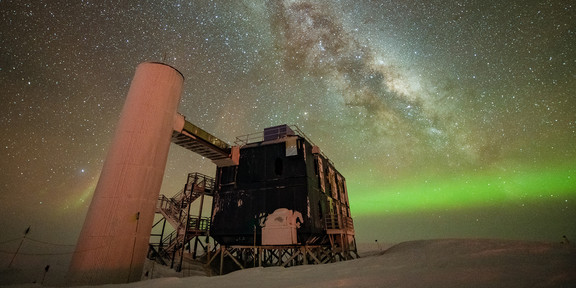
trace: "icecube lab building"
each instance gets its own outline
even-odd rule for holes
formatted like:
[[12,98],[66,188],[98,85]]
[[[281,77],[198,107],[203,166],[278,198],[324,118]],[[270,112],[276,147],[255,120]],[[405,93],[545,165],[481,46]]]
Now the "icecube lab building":
[[[239,268],[276,265],[287,266],[314,263],[318,264],[358,257],[345,179],[335,168],[334,164],[298,128],[285,125],[266,128],[263,132],[237,137],[234,145],[230,145],[189,122],[176,111],[180,96],[183,77],[176,69],[161,63],[142,63],[137,69],[109,152],[72,260],[70,274],[73,284],[100,284],[138,281],[143,271],[146,246],[148,241],[148,257],[173,266],[178,258],[181,266],[186,249],[195,256],[198,243],[205,249],[207,265],[220,264],[219,274],[223,273],[226,260]],[[216,178],[193,172],[189,174],[184,189],[172,197],[159,195],[161,179],[167,158],[167,146],[171,142],[210,159],[216,164]],[[203,216],[204,198],[212,196],[212,210],[209,217]],[[201,203],[197,215],[192,215],[191,205],[199,198]],[[149,233],[162,221],[161,233]],[[165,233],[167,222],[174,228],[172,233]],[[161,215],[160,221],[155,221],[154,213]],[[190,247],[194,240],[194,252]]]
[[331,243],[339,249],[354,249],[354,234],[345,179],[335,168],[332,162],[297,128],[293,129],[286,125],[265,128],[261,140],[252,135],[238,138],[240,156],[238,165],[217,168],[216,176],[217,188],[213,201],[211,236],[219,243],[225,245],[320,245]]

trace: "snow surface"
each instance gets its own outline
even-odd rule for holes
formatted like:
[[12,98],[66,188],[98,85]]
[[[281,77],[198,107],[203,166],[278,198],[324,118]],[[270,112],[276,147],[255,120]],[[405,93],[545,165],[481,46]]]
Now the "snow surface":
[[[104,285],[97,287],[175,287],[200,287],[204,288],[219,287],[401,287],[576,287],[576,247],[567,244],[483,239],[444,239],[440,240],[424,240],[404,242],[379,251],[372,243],[372,250],[361,253],[362,258],[349,261],[320,265],[310,265],[285,268],[279,267],[255,268],[238,271],[226,275],[210,277],[202,276],[157,278],[128,284]],[[8,287],[40,287],[40,284],[21,284]],[[192,273],[197,276],[202,273]]]

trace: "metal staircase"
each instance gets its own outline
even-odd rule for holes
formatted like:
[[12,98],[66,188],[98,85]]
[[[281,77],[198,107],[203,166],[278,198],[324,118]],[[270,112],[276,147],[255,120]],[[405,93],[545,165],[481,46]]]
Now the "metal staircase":
[[[214,189],[214,178],[198,173],[192,173],[188,175],[186,184],[183,189],[171,198],[164,195],[160,195],[156,207],[156,213],[161,214],[162,218],[154,224],[153,229],[162,223],[161,232],[151,234],[151,241],[149,249],[148,258],[153,259],[164,265],[169,265],[174,269],[175,262],[179,260],[179,264],[175,267],[178,271],[181,267],[185,246],[190,247],[190,242],[196,238],[194,244],[194,258],[198,243],[202,244],[198,238],[202,236],[208,236],[209,232],[210,221],[210,217],[202,217],[205,196],[212,196]],[[197,200],[200,200],[197,215],[191,215],[192,204]],[[173,231],[165,236],[167,222],[169,223]],[[152,242],[154,236],[157,242]]]

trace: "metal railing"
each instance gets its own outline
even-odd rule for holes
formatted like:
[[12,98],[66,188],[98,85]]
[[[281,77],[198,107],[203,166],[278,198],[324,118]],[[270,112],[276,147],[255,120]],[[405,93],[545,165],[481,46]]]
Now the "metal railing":
[[328,230],[338,230],[343,229],[350,230],[354,230],[353,218],[344,216],[343,217],[339,217],[336,215],[332,215],[325,218],[325,228]]
[[[185,243],[198,236],[207,234],[209,230],[211,221],[210,217],[205,217],[189,215],[190,207],[191,203],[203,195],[212,195],[215,185],[215,178],[199,173],[188,173],[187,183],[184,188],[170,198],[164,195],[159,196],[156,206],[156,211],[163,214],[163,218],[171,224],[175,230],[171,233],[165,236],[158,242],[149,244],[151,255],[157,255],[161,258],[173,261],[175,251],[183,248]],[[165,265],[166,261],[161,260]],[[161,234],[156,236],[163,236]]]
[[[257,132],[249,134],[238,136],[237,136],[235,141],[234,142],[235,145],[242,146],[253,143],[260,142],[264,140],[264,133],[263,131],[261,132]],[[314,146],[316,145],[301,131],[301,130],[298,126],[294,125],[288,125],[289,128],[297,135],[305,139]],[[282,132],[277,132],[280,133]]]
[[160,195],[157,204],[157,211],[161,211],[165,213],[164,214],[177,221],[180,222],[180,212],[183,208],[179,207],[181,204],[175,201],[174,198],[169,198],[164,195]]
[[192,173],[188,174],[188,181],[187,188],[190,184],[194,183],[194,190],[198,191],[198,189],[199,189],[209,190],[204,192],[212,192],[214,189],[215,184],[215,180],[213,177],[205,175],[201,173]]
[[191,232],[206,232],[209,230],[211,221],[210,217],[205,217],[191,216],[189,219],[188,231]]

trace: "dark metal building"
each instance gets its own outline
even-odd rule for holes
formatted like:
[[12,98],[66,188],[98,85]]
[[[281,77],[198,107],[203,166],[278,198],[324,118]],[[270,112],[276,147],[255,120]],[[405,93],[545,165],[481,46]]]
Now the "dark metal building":
[[[204,249],[208,266],[219,265],[219,274],[248,267],[265,266],[289,266],[307,264],[317,264],[358,258],[354,234],[354,227],[350,212],[345,179],[318,147],[297,128],[284,125],[267,128],[263,132],[238,137],[232,147],[182,118],[180,128],[174,131],[172,141],[178,145],[212,160],[217,166],[215,178],[197,173],[190,173],[184,189],[171,198],[160,195],[156,211],[163,216],[154,226],[162,228],[157,233],[151,233],[157,241],[150,243],[149,257],[180,270],[183,262],[186,246],[195,259],[198,244]],[[212,196],[211,218],[203,217],[204,196]],[[191,205],[196,199],[200,199],[198,215],[191,215]],[[174,228],[172,233],[164,232],[167,221]],[[210,237],[215,240],[211,244]]]
[[212,223],[210,234],[217,242],[223,245],[329,245],[338,250],[346,252],[350,250],[356,251],[354,240],[354,230],[351,216],[345,179],[335,168],[333,164],[299,129],[283,125],[264,129],[263,133],[254,134],[236,138],[240,156],[238,166],[217,167],[216,183],[217,187],[213,197]]

